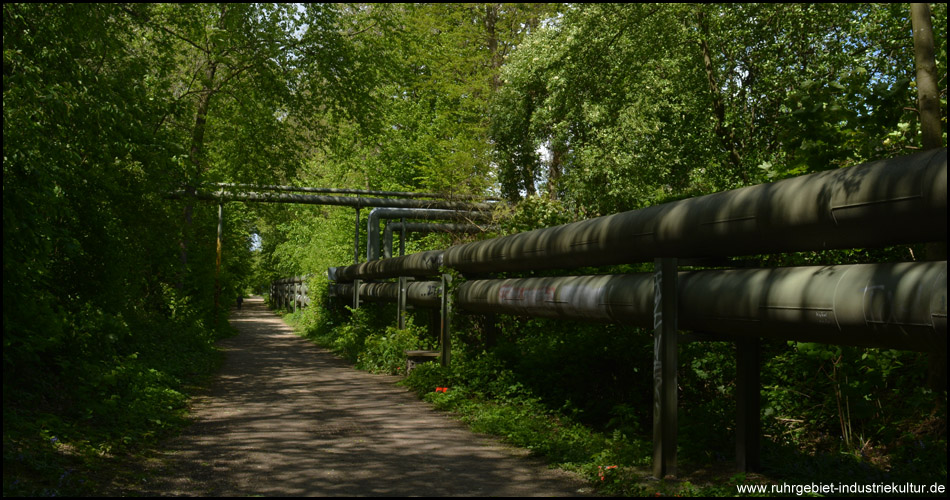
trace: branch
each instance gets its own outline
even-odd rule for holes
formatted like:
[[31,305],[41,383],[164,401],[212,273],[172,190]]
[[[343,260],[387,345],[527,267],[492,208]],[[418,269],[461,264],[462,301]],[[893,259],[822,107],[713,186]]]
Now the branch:
[[224,86],[228,82],[245,71],[253,67],[253,64],[248,64],[238,69],[227,76],[211,91],[217,92],[221,90]]
[[184,36],[162,25],[156,23],[152,23],[150,18],[141,15],[140,13],[136,12],[127,6],[122,6],[123,10],[132,16],[141,20],[145,23],[157,28],[158,29],[167,33],[178,39],[183,41],[210,56],[210,51]]

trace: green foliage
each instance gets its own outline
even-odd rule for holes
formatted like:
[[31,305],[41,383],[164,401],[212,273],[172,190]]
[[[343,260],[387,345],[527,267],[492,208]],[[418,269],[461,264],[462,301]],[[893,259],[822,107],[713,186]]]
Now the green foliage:
[[[514,445],[524,447],[556,463],[578,469],[585,469],[589,463],[602,463],[619,459],[621,455],[641,455],[635,451],[639,445],[645,451],[644,442],[631,442],[615,432],[611,438],[603,436],[576,422],[573,418],[551,410],[520,381],[513,371],[506,369],[498,359],[487,352],[466,360],[464,351],[453,352],[453,365],[447,368],[431,363],[420,365],[403,382],[439,409],[459,414],[476,432],[490,433],[501,436]],[[447,393],[434,392],[434,387],[448,386]]]
[[[503,85],[493,98],[490,129],[502,192],[512,201],[539,191],[566,204],[574,212],[588,217],[648,206],[672,196],[701,194],[903,154],[920,146],[915,114],[914,66],[907,7],[903,5],[839,4],[652,5],[648,4],[579,4],[566,7],[563,14],[540,24],[509,58],[502,71]],[[945,5],[933,10],[936,40],[946,40]],[[946,80],[946,43],[936,43],[938,74]]]
[[[744,185],[898,155],[920,146],[906,5],[837,4],[313,5],[232,4],[5,4],[3,101],[4,333],[4,494],[85,493],[78,474],[58,469],[68,457],[134,449],[179,424],[187,385],[211,366],[213,339],[227,332],[225,303],[278,277],[307,274],[317,302],[326,302],[324,270],[353,260],[353,209],[225,204],[221,270],[215,270],[217,211],[190,198],[168,200],[165,194],[217,182],[298,184],[473,194],[495,191],[520,202],[499,224],[503,233],[518,232]],[[461,327],[452,370],[424,365],[407,380],[439,406],[468,414],[474,426],[501,434],[598,478],[607,462],[642,463],[650,395],[647,335],[626,329],[506,318],[494,345],[481,324]],[[795,449],[845,451],[850,463],[917,473],[932,465],[946,473],[945,397],[921,390],[925,360],[917,354],[784,343],[770,346],[764,376],[768,432]],[[732,391],[730,347],[719,345],[683,347],[684,457],[705,461],[729,440]],[[434,345],[420,329],[392,330],[390,310],[313,308],[298,314],[313,336],[369,369],[394,372],[405,349]],[[762,265],[805,265],[914,259],[922,248],[897,247],[754,257]],[[946,82],[946,4],[933,5],[938,81]],[[622,469],[609,478],[618,493],[637,492]],[[445,246],[437,236],[409,243],[410,252]],[[249,234],[261,235],[262,249],[251,252]],[[430,393],[434,382],[455,388],[447,393]],[[887,465],[879,449],[897,449]]]
[[423,329],[414,325],[410,319],[407,323],[406,328],[401,330],[393,326],[387,326],[382,333],[371,333],[364,341],[365,350],[357,358],[356,367],[376,373],[398,374],[404,372],[406,365],[406,359],[405,350],[429,350],[434,349],[433,343],[427,336]]
[[366,337],[370,335],[372,331],[368,324],[369,316],[369,309],[360,309],[354,310],[347,308],[353,316],[351,321],[340,326],[336,333],[336,337],[330,346],[334,351],[340,354],[347,359],[355,361],[362,352]]
[[106,354],[80,347],[73,351],[86,354],[61,359],[56,376],[42,378],[33,385],[23,383],[5,386],[4,416],[4,495],[37,495],[96,494],[99,469],[115,467],[120,457],[153,445],[186,424],[187,392],[214,372],[221,358],[212,347],[208,332],[196,327],[187,319],[148,324],[135,323],[125,326],[100,324],[112,346],[99,346]]
[[513,234],[540,228],[555,226],[575,221],[563,205],[554,200],[537,196],[529,196],[520,201],[511,208],[509,213],[502,213],[497,215],[500,219],[500,228],[504,233]]
[[[217,211],[167,199],[166,195],[207,175],[215,180],[251,179],[272,171],[269,181],[294,163],[278,163],[294,138],[277,111],[289,99],[284,73],[273,65],[290,61],[291,55],[281,47],[276,31],[294,27],[281,21],[291,9],[254,6],[215,7],[192,5],[4,4],[4,211],[4,494],[62,494],[78,487],[76,476],[53,470],[72,461],[138,449],[182,424],[186,387],[214,367],[213,340],[229,331],[224,322],[228,307],[215,307],[215,294],[227,305],[245,288],[250,256],[247,234],[253,219],[249,211],[229,205],[225,212],[223,262],[219,274],[215,272]],[[226,67],[215,81],[208,64]],[[210,107],[199,113],[204,96]],[[211,58],[209,46],[222,50]]]
[[[793,442],[809,442],[817,449],[833,449],[866,457],[875,446],[885,443],[898,443],[910,427],[918,426],[922,415],[929,414],[938,398],[926,388],[927,359],[925,355],[892,350],[867,349],[794,342],[773,357],[766,370],[764,411],[774,426],[773,433]],[[807,415],[806,419],[795,418],[799,415]],[[929,434],[928,438],[940,438]]]

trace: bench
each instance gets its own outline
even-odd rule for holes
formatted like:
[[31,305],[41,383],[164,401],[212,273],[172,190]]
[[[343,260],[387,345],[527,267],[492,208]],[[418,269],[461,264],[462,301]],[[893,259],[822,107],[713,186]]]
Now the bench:
[[407,357],[406,373],[407,375],[414,369],[417,364],[437,360],[440,358],[441,354],[439,351],[413,350],[406,350],[405,353]]

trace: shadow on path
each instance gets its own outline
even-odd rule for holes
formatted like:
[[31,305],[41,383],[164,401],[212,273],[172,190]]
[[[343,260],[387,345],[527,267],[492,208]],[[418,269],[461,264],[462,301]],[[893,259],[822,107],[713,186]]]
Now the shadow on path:
[[499,443],[494,438],[473,434],[460,424],[437,412],[403,388],[393,385],[399,378],[357,371],[346,362],[294,334],[291,328],[267,308],[260,297],[245,300],[243,310],[232,312],[231,323],[241,334],[220,344],[227,352],[226,363],[208,394],[196,401],[192,412],[197,421],[163,453],[167,465],[150,486],[151,493],[164,495],[231,496],[574,496],[590,491],[581,480],[567,473],[546,468],[542,462],[524,457],[524,452]]

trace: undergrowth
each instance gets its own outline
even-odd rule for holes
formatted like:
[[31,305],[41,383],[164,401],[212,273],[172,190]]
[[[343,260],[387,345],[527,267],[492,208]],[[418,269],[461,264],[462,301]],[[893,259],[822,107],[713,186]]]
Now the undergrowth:
[[[432,362],[419,365],[401,382],[440,410],[454,414],[477,432],[492,434],[545,458],[553,465],[582,474],[603,494],[631,496],[649,495],[734,496],[738,484],[870,482],[946,482],[946,395],[923,390],[927,356],[913,353],[786,342],[762,343],[763,473],[735,475],[735,352],[731,342],[700,342],[680,345],[679,480],[652,480],[652,340],[648,332],[622,327],[500,317],[494,326],[475,316],[457,316],[453,324],[452,363],[448,368]],[[343,307],[313,308],[294,317],[307,336],[351,360],[361,369],[394,375],[404,368],[404,350],[437,348],[435,334],[417,326],[394,329],[395,309],[376,304],[355,310]]]
[[187,400],[189,392],[214,372],[220,364],[221,354],[212,346],[217,334],[195,322],[171,319],[163,323],[113,326],[115,344],[106,356],[77,355],[58,360],[56,366],[60,369],[14,383],[4,378],[3,443],[3,496],[96,496],[113,487],[112,470],[120,467],[129,455],[142,451],[182,428],[187,422]]

